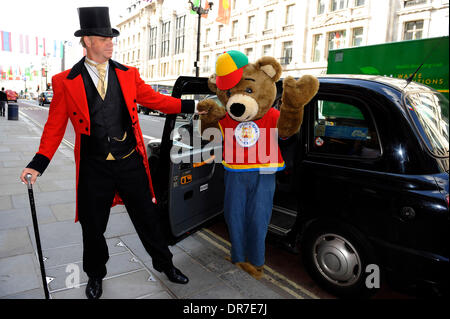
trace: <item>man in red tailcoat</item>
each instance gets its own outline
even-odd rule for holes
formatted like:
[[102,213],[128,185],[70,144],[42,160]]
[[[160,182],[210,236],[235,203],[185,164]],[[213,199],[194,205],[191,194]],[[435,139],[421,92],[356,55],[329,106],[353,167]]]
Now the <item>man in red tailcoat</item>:
[[124,203],[137,233],[145,248],[152,258],[153,266],[157,271],[164,272],[171,281],[185,285],[189,279],[172,264],[172,255],[168,247],[155,206],[156,200],[153,190],[145,146],[138,119],[137,104],[166,113],[194,113],[195,103],[191,100],[182,100],[157,93],[141,79],[137,69],[119,64],[111,59],[113,51],[113,37],[119,36],[119,31],[111,27],[108,7],[87,7],[78,9],[81,29],[75,32],[75,36],[81,37],[81,42],[87,53],[72,69],[59,73],[52,78],[52,85],[54,93],[38,151],[34,157],[21,174],[21,180],[26,183],[25,177],[28,173],[32,175],[31,183],[35,182],[37,177],[43,173],[60,144],[70,118],[76,133],[75,149],[77,202],[75,221],[80,221],[83,238],[83,268],[89,278],[86,290],[87,298],[98,299],[102,293],[102,280],[106,275],[106,263],[109,257],[108,249],[104,236],[111,207],[115,204]]

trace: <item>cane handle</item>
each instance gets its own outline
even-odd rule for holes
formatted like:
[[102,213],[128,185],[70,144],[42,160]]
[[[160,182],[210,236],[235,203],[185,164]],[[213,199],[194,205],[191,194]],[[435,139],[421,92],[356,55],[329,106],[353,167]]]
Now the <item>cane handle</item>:
[[33,174],[27,173],[25,177],[27,181],[27,185],[30,190],[32,187],[31,181],[32,175]]

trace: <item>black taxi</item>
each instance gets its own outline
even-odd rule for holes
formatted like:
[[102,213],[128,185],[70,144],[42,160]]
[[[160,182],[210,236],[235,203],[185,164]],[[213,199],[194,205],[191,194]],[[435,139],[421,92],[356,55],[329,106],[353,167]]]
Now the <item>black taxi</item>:
[[[449,139],[448,135],[449,109],[448,100],[438,92],[426,86],[414,82],[386,77],[357,75],[319,76],[320,86],[318,94],[305,108],[303,124],[299,133],[287,140],[279,142],[286,165],[285,169],[277,173],[273,212],[269,231],[283,239],[288,246],[299,248],[306,267],[318,284],[338,296],[361,296],[372,292],[369,277],[376,268],[382,278],[393,278],[398,282],[443,294],[448,294],[449,244]],[[221,153],[221,142],[201,138],[196,119],[167,115],[161,142],[149,143],[148,148],[150,165],[159,207],[166,216],[174,240],[181,238],[201,227],[207,221],[223,212],[223,168],[221,162],[214,159]],[[171,94],[176,97],[201,99],[214,97],[207,86],[207,78],[179,77]],[[280,97],[282,88],[280,81],[277,86]]]

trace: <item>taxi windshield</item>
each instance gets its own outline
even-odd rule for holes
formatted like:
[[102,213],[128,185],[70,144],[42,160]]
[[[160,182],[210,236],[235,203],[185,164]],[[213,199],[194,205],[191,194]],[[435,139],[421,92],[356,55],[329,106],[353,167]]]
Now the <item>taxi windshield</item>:
[[447,157],[449,150],[449,102],[444,96],[439,93],[429,92],[412,92],[406,95],[405,100],[408,113],[413,121],[418,132],[422,138],[422,140],[433,155],[439,157]]

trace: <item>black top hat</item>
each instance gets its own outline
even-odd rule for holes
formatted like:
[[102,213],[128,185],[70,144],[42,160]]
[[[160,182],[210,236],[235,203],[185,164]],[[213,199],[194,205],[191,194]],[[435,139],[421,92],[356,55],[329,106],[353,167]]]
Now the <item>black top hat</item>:
[[75,31],[74,36],[78,37],[85,36],[94,36],[111,37],[115,37],[120,35],[119,31],[111,27],[109,15],[109,7],[83,7],[78,9],[81,30]]

